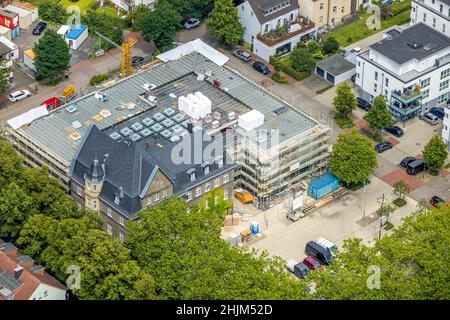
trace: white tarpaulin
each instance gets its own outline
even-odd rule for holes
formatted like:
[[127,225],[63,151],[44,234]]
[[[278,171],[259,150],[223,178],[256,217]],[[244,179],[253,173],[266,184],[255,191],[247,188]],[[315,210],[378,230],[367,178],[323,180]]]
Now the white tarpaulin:
[[26,124],[28,124],[35,120],[44,116],[46,116],[49,114],[45,106],[39,106],[41,107],[34,108],[26,112],[7,121],[8,124],[15,130]]
[[224,65],[229,59],[229,58],[215,49],[206,44],[200,39],[197,39],[181,45],[173,49],[163,53],[157,56],[158,59],[165,62],[172,61],[176,60],[184,56],[193,52],[197,52],[202,55],[216,64],[220,66]]
[[248,132],[249,131],[255,129],[260,126],[264,124],[264,116],[260,111],[254,109],[250,111],[239,116],[238,121],[238,125],[246,131]]

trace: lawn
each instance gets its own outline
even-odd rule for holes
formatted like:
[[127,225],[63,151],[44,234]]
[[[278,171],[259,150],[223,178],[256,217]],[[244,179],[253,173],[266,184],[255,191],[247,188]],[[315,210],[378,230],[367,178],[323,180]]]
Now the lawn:
[[334,37],[338,41],[341,46],[346,46],[350,44],[358,41],[382,30],[390,27],[394,25],[402,25],[410,21],[410,10],[406,10],[391,18],[381,21],[381,30],[371,30],[367,28],[366,23],[367,19],[370,15],[366,14],[362,15],[360,19],[325,35],[324,38]]
[[104,14],[114,17],[118,16],[117,15],[117,10],[116,8],[108,7],[101,7],[96,10],[97,13],[106,13]]
[[64,6],[63,7],[67,9],[70,6],[78,6],[80,9],[80,11],[82,14],[91,3],[95,2],[95,0],[81,0],[74,2],[73,2],[69,0],[61,0],[60,4]]

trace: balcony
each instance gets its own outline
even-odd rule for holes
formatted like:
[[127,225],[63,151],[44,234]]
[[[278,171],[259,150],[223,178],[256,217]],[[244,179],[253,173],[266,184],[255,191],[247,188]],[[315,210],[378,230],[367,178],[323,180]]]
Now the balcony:
[[396,90],[392,91],[391,96],[390,108],[392,113],[398,118],[404,120],[412,117],[419,113],[422,107],[421,98],[422,100],[422,94],[419,86],[412,86],[401,90]]
[[299,17],[298,18],[278,27],[278,28],[270,31],[263,34],[258,34],[256,38],[265,44],[270,47],[272,47],[289,39],[305,32],[314,28],[314,23],[303,18]]

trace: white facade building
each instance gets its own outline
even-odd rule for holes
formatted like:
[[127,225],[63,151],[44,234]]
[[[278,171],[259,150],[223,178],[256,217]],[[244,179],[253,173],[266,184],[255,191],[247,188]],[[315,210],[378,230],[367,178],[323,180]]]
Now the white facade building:
[[248,0],[238,5],[238,12],[241,23],[245,28],[243,37],[245,42],[253,45],[253,52],[268,62],[270,55],[281,55],[289,53],[296,46],[299,41],[316,37],[317,30],[312,23],[299,17],[299,8],[298,1],[294,0]]
[[386,95],[391,113],[399,120],[405,120],[434,107],[442,107],[446,105],[449,98],[450,66],[450,38],[422,23],[418,23],[404,30],[393,29],[385,34],[382,41],[372,44],[367,51],[357,56],[356,77],[355,81],[358,93],[364,100],[371,101],[378,95]]
[[450,106],[447,102],[447,106],[445,108],[445,115],[443,120],[442,137],[447,144],[448,148],[448,151],[450,151]]
[[450,37],[450,0],[412,0],[411,17],[411,25],[421,22]]
[[148,7],[149,9],[153,9],[156,0],[112,0],[113,3],[117,6],[126,11],[130,11],[135,7],[140,5],[144,5]]

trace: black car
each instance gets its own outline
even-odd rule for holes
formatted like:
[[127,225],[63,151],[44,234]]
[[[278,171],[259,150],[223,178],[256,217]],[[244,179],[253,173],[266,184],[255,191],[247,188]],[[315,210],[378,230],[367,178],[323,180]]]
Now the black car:
[[132,59],[132,65],[135,66],[141,64],[144,60],[144,58],[139,56],[133,56]]
[[416,160],[414,157],[408,156],[406,157],[400,162],[400,166],[404,167],[405,169],[408,165],[408,164]]
[[439,205],[444,204],[445,204],[445,201],[441,198],[437,196],[433,196],[430,200],[430,204],[434,207],[439,207]]
[[375,146],[375,150],[379,153],[381,153],[385,151],[393,148],[393,144],[389,142],[385,141],[379,143]]
[[40,35],[45,29],[47,25],[47,23],[43,22],[39,22],[34,28],[32,32],[33,35]]
[[397,137],[399,137],[403,136],[404,133],[402,129],[397,126],[392,126],[384,128],[385,131]]
[[253,68],[257,71],[266,75],[270,73],[270,71],[268,67],[263,63],[259,61],[255,61],[253,65]]
[[430,109],[430,112],[440,119],[441,121],[445,117],[445,113],[444,108],[434,107]]
[[367,101],[359,97],[356,98],[358,107],[366,111],[367,111],[371,108],[371,104]]

